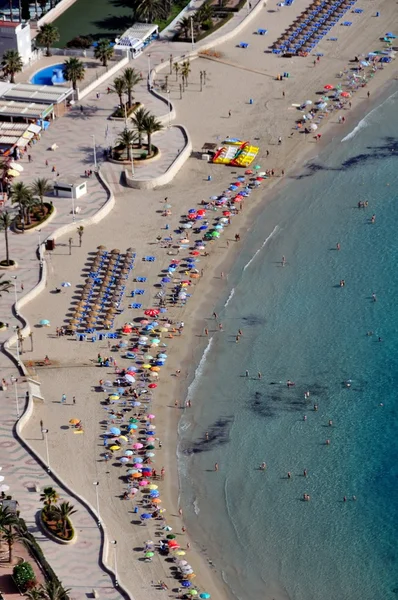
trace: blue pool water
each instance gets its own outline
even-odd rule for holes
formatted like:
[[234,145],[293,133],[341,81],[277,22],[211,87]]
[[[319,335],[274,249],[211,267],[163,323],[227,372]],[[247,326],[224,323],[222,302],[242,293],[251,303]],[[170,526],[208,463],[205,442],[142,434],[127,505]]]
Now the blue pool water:
[[30,80],[30,83],[38,85],[54,85],[66,83],[62,71],[63,67],[63,63],[59,64],[52,65],[41,70],[34,74]]
[[[216,309],[225,329],[221,334],[209,320],[212,336],[189,392],[193,404],[180,421],[179,463],[183,505],[189,530],[230,586],[230,597],[245,600],[334,600],[396,600],[398,593],[398,318],[397,235],[398,211],[398,92],[370,113],[345,140],[336,140],[297,178],[267,204],[250,232],[229,276],[227,294]],[[358,209],[357,201],[369,201],[368,209]],[[243,338],[235,344],[237,329],[243,328]],[[268,464],[265,472],[257,470],[262,460]],[[287,389],[286,380],[295,381],[295,387]],[[311,501],[303,502],[303,493],[310,494]],[[282,254],[286,257],[287,266],[281,267]],[[218,461],[219,472],[212,470]]]

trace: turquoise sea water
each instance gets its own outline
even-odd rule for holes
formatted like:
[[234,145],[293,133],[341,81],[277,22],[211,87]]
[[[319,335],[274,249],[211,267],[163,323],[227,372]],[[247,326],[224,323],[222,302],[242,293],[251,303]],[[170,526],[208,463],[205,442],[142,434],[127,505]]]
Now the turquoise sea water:
[[[344,141],[336,140],[298,178],[294,179],[266,206],[244,241],[241,253],[229,275],[227,295],[216,309],[225,331],[214,331],[189,392],[193,406],[180,421],[179,463],[184,511],[190,532],[223,575],[231,591],[230,596],[246,600],[290,599],[299,600],[393,600],[398,598],[398,273],[398,92],[374,110]],[[370,206],[365,210],[356,208],[358,202],[367,200]],[[240,327],[244,335],[237,345],[234,338]],[[266,472],[257,470],[262,460],[268,464]],[[295,387],[287,389],[286,380],[295,381]],[[311,501],[303,502],[303,493],[309,493]],[[286,257],[287,266],[281,267],[282,254]],[[215,462],[219,462],[219,472],[213,472]],[[374,212],[377,222],[369,223]]]

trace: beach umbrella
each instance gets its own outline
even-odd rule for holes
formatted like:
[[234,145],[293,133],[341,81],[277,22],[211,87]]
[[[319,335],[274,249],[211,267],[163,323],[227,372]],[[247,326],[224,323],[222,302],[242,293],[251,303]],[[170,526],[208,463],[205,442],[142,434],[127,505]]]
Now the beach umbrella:
[[155,449],[155,446],[151,445],[150,445],[146,446],[147,451],[148,450],[152,450]]
[[[176,538],[175,534],[168,534],[166,537],[166,538],[171,540]],[[183,566],[183,564],[181,563],[187,564],[187,562],[185,561],[181,561],[179,565],[179,566]]]
[[155,554],[154,552],[150,551],[148,552],[146,552],[145,555],[146,558],[150,558],[154,556]]
[[152,500],[152,503],[155,504],[160,504],[162,502],[160,498],[156,498]]
[[155,456],[155,453],[151,452],[147,452],[146,454],[146,458],[147,457],[151,458]]
[[133,444],[132,448],[135,449],[141,449],[143,448],[143,444],[141,443],[137,443]]
[[182,567],[188,565],[188,562],[185,560],[178,560],[177,562],[177,566]]
[[50,321],[46,319],[43,319],[39,321],[39,324],[42,326],[48,326],[50,325]]
[[153,516],[149,513],[145,513],[141,514],[140,518],[144,520],[151,519],[152,517]]
[[[160,492],[158,490],[154,490],[150,492],[150,497],[153,498],[158,498],[160,496]],[[174,539],[175,538],[174,534],[173,537],[166,536],[170,539]]]
[[65,287],[71,287],[71,283],[69,282],[64,282],[60,284],[62,285],[60,286]]
[[135,424],[132,423],[128,425],[128,429],[130,430],[134,430],[138,428],[139,427]]
[[114,435],[120,435],[121,431],[119,428],[115,427],[111,427],[109,431]]
[[198,591],[195,589],[191,589],[193,590],[189,590],[189,592],[188,592],[191,596],[195,596],[198,595]]
[[324,89],[327,90],[333,90],[334,88],[335,87],[331,84],[328,84],[324,86]]
[[113,445],[108,448],[112,451],[116,451],[120,449],[120,446],[118,445]]
[[191,586],[193,584],[187,580],[183,580],[181,583],[182,586],[187,588]]
[[138,457],[134,457],[133,460],[134,463],[139,464],[143,463],[144,460],[143,457],[136,456]]
[[148,480],[142,480],[139,482],[139,486],[142,487],[146,487],[148,484]]
[[174,553],[178,556],[185,556],[186,552],[182,550],[178,550]]
[[128,463],[130,459],[129,458],[128,456],[124,456],[119,459],[119,461],[123,464],[124,464]]
[[[137,401],[135,401],[132,403],[133,407],[137,407],[141,406],[141,403]],[[134,428],[136,428],[135,426]]]
[[148,388],[153,389],[157,387],[157,384],[155,383],[150,383],[148,386]]
[[207,600],[211,598],[211,595],[209,593],[205,592],[199,595],[200,598],[204,600]]
[[[115,401],[120,399],[120,396],[116,394],[111,394],[109,397],[110,400],[114,400]],[[120,434],[120,431],[119,432]]]
[[153,414],[149,414],[148,416],[147,414],[147,419],[151,419],[150,420],[155,418],[155,415]]
[[151,490],[157,490],[158,488],[159,487],[155,484],[151,484],[147,487]]
[[169,548],[178,547],[179,547],[179,546],[178,542],[174,539],[173,539],[169,541],[168,540],[168,544]]
[[138,472],[137,473],[133,473],[132,476],[132,477],[137,479],[142,477],[142,474]]
[[186,574],[186,579],[190,579],[189,580],[194,578],[196,577],[195,573],[191,573],[187,575]]
[[126,456],[132,456],[134,454],[132,450],[126,450],[125,453]]
[[69,420],[69,424],[74,425],[78,424],[80,421],[81,420],[77,418],[73,418]]

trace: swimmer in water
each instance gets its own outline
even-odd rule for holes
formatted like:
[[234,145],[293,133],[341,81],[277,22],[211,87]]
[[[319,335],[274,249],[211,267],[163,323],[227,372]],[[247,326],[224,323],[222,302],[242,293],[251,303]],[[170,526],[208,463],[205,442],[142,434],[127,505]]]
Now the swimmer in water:
[[282,262],[281,260],[282,267],[284,267],[286,263],[286,259],[285,256],[282,256]]
[[267,467],[266,463],[264,462],[262,462],[260,466],[260,470],[265,471]]
[[374,224],[376,220],[376,216],[374,213],[371,218],[371,223]]
[[345,287],[345,280],[343,279],[341,280],[340,281],[340,287]]
[[329,426],[333,426],[333,421],[331,420],[329,420],[328,424]]
[[377,301],[377,298],[375,293],[372,293],[372,301],[375,302]]
[[305,414],[303,417],[304,422],[305,421],[307,420],[307,416]]
[[338,250],[339,251],[341,247],[340,243],[337,243],[336,246],[336,250]]

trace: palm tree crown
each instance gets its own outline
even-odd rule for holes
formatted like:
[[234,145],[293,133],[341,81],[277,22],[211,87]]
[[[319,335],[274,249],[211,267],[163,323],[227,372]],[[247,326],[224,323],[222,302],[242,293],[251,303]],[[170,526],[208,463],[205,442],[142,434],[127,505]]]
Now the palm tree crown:
[[132,122],[134,125],[139,137],[138,140],[139,145],[142,146],[142,134],[145,133],[145,122],[150,113],[141,107],[137,110],[131,118]]
[[106,67],[109,59],[111,59],[114,53],[114,50],[112,46],[110,46],[109,40],[105,39],[101,39],[95,48],[94,53],[95,58],[101,60],[103,66]]
[[50,48],[54,42],[59,41],[59,34],[58,30],[54,25],[50,23],[46,23],[41,27],[39,29],[36,37],[37,43],[46,47],[46,55],[51,56]]
[[132,106],[132,93],[135,86],[141,81],[141,77],[139,73],[135,69],[131,68],[127,68],[122,72],[122,77],[125,83],[125,86],[128,97],[128,105],[130,109]]
[[[8,293],[10,288],[12,287],[11,281],[9,280],[1,281],[4,276],[4,274],[0,275],[0,297],[1,297],[3,292],[7,292]],[[1,524],[0,527],[1,529]]]
[[12,220],[8,212],[7,211],[0,214],[0,229],[4,230],[5,237],[6,257],[6,262],[8,266],[10,263],[9,253],[8,232],[12,222]]
[[168,11],[165,2],[162,0],[135,0],[133,9],[134,17],[136,21],[153,23],[155,21],[166,17]]
[[63,73],[66,80],[72,82],[73,89],[76,90],[77,86],[77,81],[83,80],[85,75],[85,68],[83,63],[78,58],[72,57],[64,62],[63,69]]
[[3,54],[2,63],[2,67],[6,76],[10,76],[10,83],[15,83],[15,74],[22,71],[23,65],[23,61],[17,50],[8,50]]
[[152,135],[157,132],[161,131],[164,127],[159,120],[158,121],[154,115],[148,115],[145,120],[144,125],[144,130],[147,135],[148,153],[149,157],[152,153],[152,147],[151,143]]
[[31,186],[31,190],[32,194],[40,199],[42,205],[44,200],[43,200],[45,195],[49,193],[52,189],[52,187],[49,182],[47,178],[38,178],[33,181]]
[[68,588],[63,588],[61,584],[54,581],[46,581],[45,585],[40,585],[39,590],[41,594],[41,598],[44,600],[68,600],[68,594],[71,590]]
[[43,491],[40,496],[40,501],[44,503],[46,507],[50,507],[51,505],[56,504],[59,498],[59,496],[55,489],[52,487],[48,486],[43,489]]
[[120,107],[122,108],[124,104],[123,101],[123,95],[126,91],[126,84],[123,78],[122,77],[118,77],[114,79],[113,83],[113,87],[111,90],[112,92],[117,94],[119,99]]
[[118,135],[117,143],[127,149],[127,159],[131,162],[131,149],[132,145],[136,142],[137,138],[137,134],[133,131],[126,128]]

